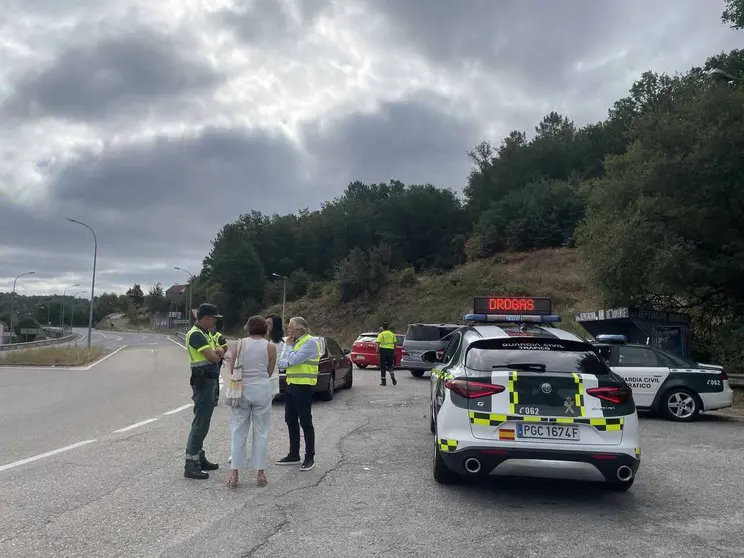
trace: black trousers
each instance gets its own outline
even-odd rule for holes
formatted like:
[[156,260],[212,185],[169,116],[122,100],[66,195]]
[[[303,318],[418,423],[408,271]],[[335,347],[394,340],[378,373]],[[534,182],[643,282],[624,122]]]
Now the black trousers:
[[379,348],[380,371],[382,380],[386,378],[386,370],[392,375],[394,373],[395,357],[394,349],[389,349]]
[[214,409],[215,394],[218,386],[218,380],[215,378],[208,378],[203,375],[198,375],[194,374],[191,379],[193,407],[193,418],[188,438],[186,450],[187,458],[196,459],[199,453],[203,448],[203,444],[209,430]]
[[285,421],[288,427],[290,445],[289,456],[295,458],[300,458],[300,428],[301,426],[305,441],[305,459],[313,459],[315,454],[315,436],[311,409],[314,386],[304,385],[288,384],[285,393]]

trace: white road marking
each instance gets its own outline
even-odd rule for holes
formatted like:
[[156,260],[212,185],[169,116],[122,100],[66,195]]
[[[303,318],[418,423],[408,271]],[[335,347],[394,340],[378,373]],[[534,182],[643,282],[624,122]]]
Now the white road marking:
[[114,431],[114,433],[120,433],[125,432],[156,421],[159,419],[157,418],[151,418],[128,426]]
[[81,370],[88,370],[104,361],[109,358],[113,356],[120,351],[125,348],[129,346],[127,345],[123,345],[125,346],[120,347],[111,353],[107,355],[95,362],[83,368],[78,368]]
[[171,338],[172,337],[167,337],[168,340],[184,349],[186,349],[186,346]]
[[175,414],[192,407],[193,403],[192,404],[188,404],[164,413],[162,414],[165,415],[171,415]]
[[34,456],[12,463],[6,465],[0,466],[0,472],[14,468],[23,465],[48,457],[58,454],[80,447],[90,444],[97,441],[96,439],[92,439],[76,443],[71,445]]

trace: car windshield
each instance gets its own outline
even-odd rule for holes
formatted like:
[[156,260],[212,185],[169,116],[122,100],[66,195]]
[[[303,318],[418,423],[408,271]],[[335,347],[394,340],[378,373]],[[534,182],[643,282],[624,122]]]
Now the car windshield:
[[474,371],[492,371],[502,369],[554,373],[580,373],[596,375],[607,375],[612,371],[604,360],[595,350],[587,349],[585,344],[571,341],[535,339],[524,338],[519,340],[486,340],[473,343],[466,353],[465,366]]
[[440,329],[438,326],[428,325],[410,325],[405,337],[409,341],[438,341],[443,337],[440,333]]

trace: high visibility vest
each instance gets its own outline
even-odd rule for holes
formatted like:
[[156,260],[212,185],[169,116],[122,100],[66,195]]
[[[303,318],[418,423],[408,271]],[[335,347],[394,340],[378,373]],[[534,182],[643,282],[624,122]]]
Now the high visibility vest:
[[198,332],[204,335],[205,339],[206,339],[208,348],[215,350],[215,342],[210,333],[194,325],[188,332],[186,336],[186,345],[188,352],[191,369],[207,366],[214,364],[210,362],[203,353],[193,348],[190,343],[190,338],[193,333]]
[[394,349],[397,339],[394,333],[388,330],[384,330],[378,334],[377,339],[380,349]]
[[227,348],[228,344],[226,338],[219,332],[210,333],[215,346],[218,347]]
[[[297,385],[309,385],[313,386],[317,384],[318,367],[321,356],[320,344],[316,339],[317,354],[316,358],[308,360],[298,365],[290,366],[286,369],[286,383]],[[296,341],[294,348],[297,352],[306,342],[312,338],[308,333]]]

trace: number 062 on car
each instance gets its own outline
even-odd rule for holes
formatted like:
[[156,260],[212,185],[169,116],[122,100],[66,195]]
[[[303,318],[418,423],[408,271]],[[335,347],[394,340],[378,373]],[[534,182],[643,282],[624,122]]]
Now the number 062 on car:
[[517,424],[517,438],[524,438],[550,439],[567,440],[573,440],[577,441],[580,439],[579,426],[532,424]]

